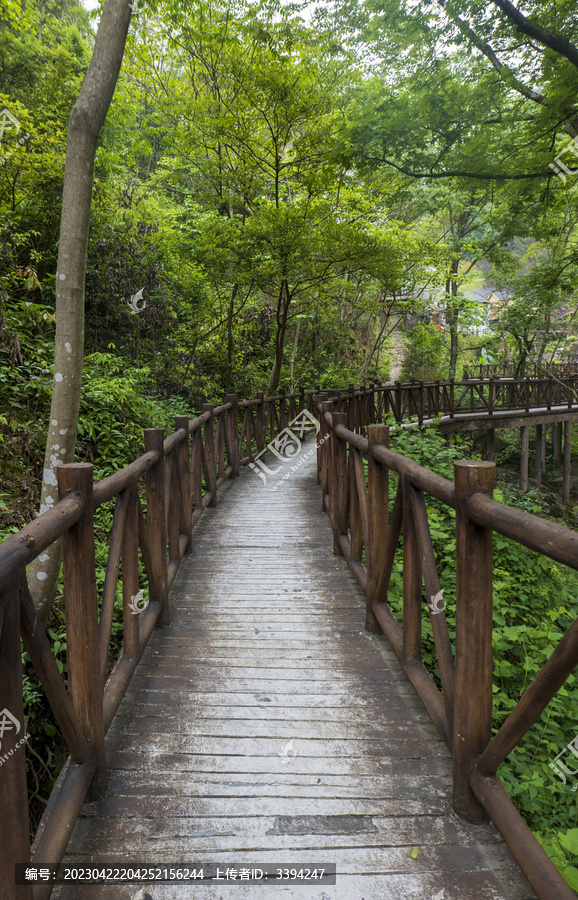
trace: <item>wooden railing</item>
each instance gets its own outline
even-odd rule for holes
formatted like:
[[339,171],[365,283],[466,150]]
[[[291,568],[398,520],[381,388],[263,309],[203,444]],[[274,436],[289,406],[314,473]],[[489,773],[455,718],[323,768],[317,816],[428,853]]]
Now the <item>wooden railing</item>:
[[[371,383],[361,391],[350,385],[347,391],[336,391],[336,396],[354,399],[367,395],[366,405],[374,410],[375,420],[382,421],[390,414],[399,423],[415,419],[418,425],[441,416],[447,416],[451,419],[468,414],[483,413],[491,416],[500,411],[519,411],[526,414],[535,409],[578,411],[578,375],[566,374],[555,379],[550,377],[528,378],[502,378],[493,377],[459,381],[412,382],[378,385]],[[363,404],[356,404],[360,407],[354,414],[356,419],[363,415]]]
[[[8,712],[7,728],[0,737],[0,797],[7,827],[0,829],[0,882],[3,900],[47,900],[51,885],[14,886],[14,863],[32,861],[35,868],[61,861],[84,799],[101,797],[106,789],[104,739],[155,625],[165,625],[170,619],[168,594],[184,554],[191,550],[192,528],[208,506],[215,506],[219,487],[248,463],[258,472],[268,445],[280,452],[279,436],[303,410],[316,414],[314,391],[241,401],[231,394],[221,406],[206,405],[197,418],[177,417],[175,433],[166,438],[160,429],[146,429],[143,456],[94,485],[91,465],[63,465],[57,468],[59,500],[54,507],[0,545],[0,717]],[[448,744],[453,747],[456,728],[469,737],[457,750],[455,801],[460,814],[476,819],[483,803],[500,829],[520,835],[513,850],[524,869],[524,852],[531,847],[542,897],[573,897],[565,883],[554,881],[557,893],[544,892],[553,867],[528,837],[493,773],[560,685],[575,662],[577,636],[573,632],[536,687],[530,688],[497,737],[490,742],[488,703],[488,624],[491,620],[491,569],[488,558],[491,528],[576,567],[576,534],[498,505],[489,499],[491,477],[481,464],[465,466],[455,486],[389,450],[384,426],[370,426],[367,439],[359,432],[393,412],[396,418],[457,414],[476,403],[519,401],[521,388],[491,389],[491,382],[385,385],[333,392],[335,407],[322,407],[320,438],[330,430],[333,441],[319,441],[319,469],[325,504],[332,516],[336,552],[342,552],[368,593],[368,626],[383,628]],[[456,670],[442,616],[433,626],[444,687],[442,698],[420,660],[419,637],[422,557],[428,594],[439,589],[423,501],[423,490],[458,508],[460,553],[473,554],[479,579],[474,585],[470,569],[460,569],[460,622]],[[21,637],[71,754],[53,790],[35,838],[31,858],[25,756],[20,744],[25,733],[22,684]],[[62,540],[67,652],[67,681],[63,679],[27,588],[25,566],[58,539]],[[403,517],[405,541],[404,591],[405,605],[403,632],[386,605],[387,586]],[[102,504],[115,503],[102,596],[97,596],[93,514]],[[122,587],[123,649],[110,674],[107,665],[119,580]],[[571,386],[539,383],[523,389],[529,404],[566,397],[569,411],[572,407]],[[388,523],[387,500],[389,469],[399,472],[401,487]],[[147,608],[139,612],[138,598],[142,586],[148,588]],[[366,492],[362,456],[368,457],[369,487]],[[473,714],[463,702],[474,698]],[[368,571],[361,563],[364,542]],[[139,577],[139,555],[145,575]]]
[[[145,453],[125,468],[93,485],[93,466],[79,463],[57,467],[59,501],[52,509],[0,544],[0,715],[4,724],[0,738],[0,797],[4,822],[0,832],[0,894],[3,900],[44,900],[50,896],[52,885],[16,886],[14,864],[31,862],[25,752],[20,743],[26,734],[23,705],[21,638],[40,681],[70,755],[54,787],[34,841],[31,861],[36,868],[61,861],[84,800],[100,798],[106,791],[105,737],[155,625],[166,625],[170,618],[168,594],[184,554],[191,550],[191,530],[207,507],[216,505],[219,486],[262,452],[301,410],[314,410],[314,395],[311,391],[288,395],[282,391],[275,396],[238,403],[234,394],[221,406],[204,405],[203,413],[194,419],[176,417],[176,432],[165,439],[163,429],[147,429],[144,434]],[[45,631],[37,615],[27,586],[25,566],[60,538],[62,543],[67,653],[67,684],[59,671]],[[102,596],[97,598],[93,512],[101,505],[114,500],[115,506]],[[111,673],[106,670],[119,580],[122,585],[123,649]],[[139,550],[148,589],[148,603],[142,612],[139,607]]]
[[[578,569],[578,533],[493,501],[495,463],[464,461],[454,463],[454,483],[389,449],[389,427],[377,424],[368,426],[366,438],[359,433],[361,425],[375,420],[375,394],[354,400],[334,393],[319,395],[317,409],[321,424],[318,446],[318,470],[323,506],[330,518],[334,536],[334,553],[343,555],[367,596],[366,627],[373,631],[382,630],[453,756],[453,805],[458,814],[470,823],[482,822],[489,816],[497,826],[540,900],[575,900],[576,895],[542,849],[512,803],[496,774],[500,765],[537,720],[578,663],[578,620],[574,623],[497,732],[492,738],[492,540],[494,531],[552,559]],[[427,598],[435,598],[441,590],[426,509],[426,494],[456,509],[456,623],[455,646],[451,645],[444,611],[428,606],[442,688],[441,692],[422,661],[422,577]],[[403,627],[388,604],[388,589],[401,534],[403,551]],[[398,486],[391,513],[389,507],[390,471],[398,474]]]
[[[573,376],[578,376],[578,363],[573,362],[565,363],[546,363],[540,364],[532,363],[525,366],[525,375],[529,377],[543,377],[546,373],[556,377]],[[517,367],[511,363],[497,363],[495,364],[481,364],[464,369],[464,379],[472,379],[486,378],[494,376],[505,377],[516,377]]]

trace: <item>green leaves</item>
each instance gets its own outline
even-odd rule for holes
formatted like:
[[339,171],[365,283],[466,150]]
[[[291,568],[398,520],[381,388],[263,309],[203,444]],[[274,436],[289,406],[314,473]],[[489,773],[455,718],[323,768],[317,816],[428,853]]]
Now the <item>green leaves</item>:
[[578,890],[578,869],[576,863],[578,863],[578,829],[572,828],[565,831],[535,832],[535,836],[563,875],[568,883],[574,890]]

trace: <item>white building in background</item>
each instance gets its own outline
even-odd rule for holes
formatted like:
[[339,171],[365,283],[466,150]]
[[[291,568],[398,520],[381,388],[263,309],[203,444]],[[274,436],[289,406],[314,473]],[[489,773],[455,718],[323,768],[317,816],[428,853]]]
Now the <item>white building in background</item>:
[[492,322],[498,318],[498,312],[499,306],[509,300],[509,295],[490,287],[482,287],[469,292],[465,291],[464,295],[467,299],[476,301],[480,308],[480,313],[482,320],[479,324],[470,326],[469,330],[474,334],[481,335],[488,333],[492,330]]

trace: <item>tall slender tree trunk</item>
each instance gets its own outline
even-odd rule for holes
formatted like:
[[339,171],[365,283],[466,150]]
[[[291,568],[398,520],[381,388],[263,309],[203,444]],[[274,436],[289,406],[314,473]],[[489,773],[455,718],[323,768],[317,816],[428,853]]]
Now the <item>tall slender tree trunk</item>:
[[234,347],[233,328],[234,302],[238,292],[238,285],[236,282],[233,287],[229,304],[227,319],[227,361],[226,384],[226,394],[231,393],[233,354]]
[[291,300],[287,279],[283,279],[281,283],[277,305],[276,316],[275,352],[274,361],[267,388],[267,394],[271,395],[277,390],[279,383],[282,365],[285,338],[288,319],[288,312]]
[[459,263],[458,259],[452,260],[450,272],[451,276],[446,283],[446,320],[449,326],[450,338],[450,353],[449,374],[450,378],[454,378],[456,369],[458,354],[458,329],[459,313],[457,307],[456,301],[458,290],[457,278]]
[[290,363],[289,379],[291,392],[295,391],[294,376],[294,369],[298,345],[300,329],[300,319],[297,319],[297,324],[294,338],[293,347]]
[[[77,434],[84,349],[84,302],[86,263],[91,207],[95,155],[99,134],[107,113],[115,88],[122,61],[131,13],[128,0],[105,0],[90,64],[77,100],[69,116],[56,285],[56,331],[53,387],[42,483],[40,513],[49,509],[58,501],[56,466],[73,461]],[[60,546],[54,544],[29,566],[28,577],[31,593],[40,618],[43,622],[47,620],[56,590],[60,565]]]

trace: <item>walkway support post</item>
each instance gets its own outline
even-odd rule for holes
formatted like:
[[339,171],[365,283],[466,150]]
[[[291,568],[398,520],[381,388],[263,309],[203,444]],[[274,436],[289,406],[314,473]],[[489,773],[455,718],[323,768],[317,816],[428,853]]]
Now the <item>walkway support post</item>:
[[372,610],[373,604],[377,598],[377,588],[379,580],[381,552],[386,540],[388,531],[389,473],[389,468],[375,461],[372,448],[379,444],[389,447],[389,427],[382,425],[370,425],[368,429],[368,502],[369,534],[365,536],[366,540],[367,586],[367,600],[365,626],[368,631],[380,634],[381,628]]
[[93,516],[93,466],[89,464],[66,464],[56,468],[60,500],[70,493],[77,493],[84,498],[84,511],[77,523],[64,533],[62,541],[65,610],[67,642],[68,684],[71,701],[96,764],[96,768],[87,796],[88,801],[100,799],[106,794],[106,762],[98,627]]
[[555,465],[560,466],[562,462],[562,422],[553,422],[552,427],[553,457],[553,461]]
[[453,746],[453,806],[458,815],[467,822],[476,823],[487,821],[487,814],[471,789],[470,778],[476,757],[483,751],[491,739],[492,717],[492,699],[493,549],[492,530],[477,525],[468,517],[467,506],[469,498],[477,492],[492,497],[495,478],[495,464],[491,462],[462,460],[454,463],[456,499],[456,590],[455,695]]
[[495,445],[495,428],[488,428],[486,434],[486,460],[492,462],[494,461]]
[[528,491],[528,475],[529,453],[529,426],[524,424],[521,428],[521,452],[520,475],[520,490],[524,493]]
[[146,473],[147,516],[146,525],[149,537],[151,566],[154,577],[150,586],[150,600],[162,603],[162,610],[157,625],[162,626],[169,624],[167,563],[166,550],[167,537],[165,503],[164,429],[144,429],[145,451],[158,451],[159,459]]
[[569,503],[570,499],[571,456],[571,436],[572,422],[567,420],[564,424],[564,449],[563,472],[563,496],[564,502]]
[[543,446],[543,426],[541,424],[536,425],[535,448],[535,455],[534,476],[539,485],[542,479],[543,459],[542,460]]

